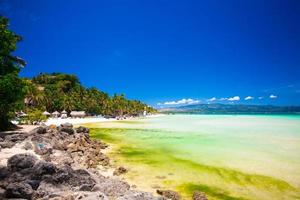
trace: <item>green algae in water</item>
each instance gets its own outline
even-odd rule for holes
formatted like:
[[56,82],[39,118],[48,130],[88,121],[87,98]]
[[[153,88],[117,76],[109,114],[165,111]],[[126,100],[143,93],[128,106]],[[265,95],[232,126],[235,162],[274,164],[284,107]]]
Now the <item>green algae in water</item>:
[[[167,116],[156,119],[147,119],[139,123],[126,124],[118,123],[117,129],[115,123],[111,129],[107,125],[103,128],[91,130],[91,136],[115,145],[111,155],[117,164],[126,166],[130,169],[125,178],[140,186],[139,188],[154,192],[152,185],[156,184],[168,189],[179,190],[185,199],[189,199],[195,189],[205,192],[212,199],[299,199],[300,171],[300,158],[297,153],[300,149],[300,124],[299,118],[278,117],[248,116],[234,117],[210,116]],[[156,177],[166,177],[160,180]]]

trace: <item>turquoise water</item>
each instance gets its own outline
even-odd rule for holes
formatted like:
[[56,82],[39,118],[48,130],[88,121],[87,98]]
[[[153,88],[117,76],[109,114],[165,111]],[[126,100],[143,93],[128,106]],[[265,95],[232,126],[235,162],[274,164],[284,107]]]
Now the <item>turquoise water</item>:
[[300,116],[234,115],[169,115],[159,117],[149,118],[132,121],[121,121],[90,124],[93,129],[92,133],[94,137],[103,139],[114,147],[111,153],[116,165],[124,165],[130,169],[125,178],[130,182],[137,185],[142,189],[154,192],[157,187],[170,188],[181,192],[185,199],[189,199],[194,190],[201,190],[207,193],[210,199],[300,199]]

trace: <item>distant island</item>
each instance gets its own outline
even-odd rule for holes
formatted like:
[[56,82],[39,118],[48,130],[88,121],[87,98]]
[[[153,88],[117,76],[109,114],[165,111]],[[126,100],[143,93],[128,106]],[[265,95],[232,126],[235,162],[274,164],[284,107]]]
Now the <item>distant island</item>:
[[171,113],[177,114],[175,113],[188,114],[300,114],[300,106],[284,106],[262,105],[253,105],[231,104],[195,104],[193,105],[188,105],[176,107],[164,108],[159,110],[160,112],[165,113]]

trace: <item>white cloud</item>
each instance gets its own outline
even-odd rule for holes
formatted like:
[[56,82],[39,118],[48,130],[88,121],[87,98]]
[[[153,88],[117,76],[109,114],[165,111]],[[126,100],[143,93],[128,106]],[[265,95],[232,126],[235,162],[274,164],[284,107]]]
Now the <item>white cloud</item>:
[[200,100],[197,100],[189,98],[190,99],[183,99],[176,101],[169,101],[162,103],[165,105],[174,105],[189,104],[195,104],[200,102]]
[[271,94],[269,97],[269,98],[274,99],[278,98],[277,97],[276,95]]
[[239,101],[240,99],[240,97],[239,96],[235,96],[227,99],[230,101]]
[[246,98],[245,96],[245,100],[253,100],[255,98],[251,96],[247,96]]
[[220,101],[224,101],[228,99],[229,98],[222,98],[224,97],[220,98]]
[[213,98],[208,99],[208,101],[216,101],[218,99],[215,97],[211,97]]
[[261,96],[257,98],[260,99],[260,100],[264,98],[265,97],[263,97]]

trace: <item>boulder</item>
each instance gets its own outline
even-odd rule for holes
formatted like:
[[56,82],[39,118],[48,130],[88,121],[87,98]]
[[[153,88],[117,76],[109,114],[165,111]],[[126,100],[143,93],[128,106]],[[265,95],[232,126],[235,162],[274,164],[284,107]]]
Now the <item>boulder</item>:
[[33,167],[37,160],[38,159],[34,156],[30,154],[16,154],[8,159],[7,164],[8,169],[10,169],[12,171],[17,171],[22,170],[27,168],[31,168]]
[[0,180],[2,180],[6,178],[10,173],[11,172],[7,169],[9,168],[4,167],[0,167]]
[[33,167],[34,175],[36,179],[40,178],[44,175],[51,175],[55,173],[56,172],[56,168],[54,164],[49,162],[41,161],[37,162]]
[[3,141],[5,142],[0,142],[0,147],[3,148],[11,148],[17,143],[15,143],[11,141]]
[[29,142],[26,142],[23,147],[25,150],[29,150],[33,149],[33,145]]
[[57,172],[50,177],[49,178],[47,182],[48,182],[56,184],[61,184],[69,180],[72,176],[73,170],[70,166],[66,165],[64,166],[56,171]]
[[91,188],[95,185],[95,181],[94,181],[89,173],[85,170],[80,169],[78,170],[73,170],[70,166],[66,165],[61,168],[60,168],[52,175],[48,177],[48,181],[49,183],[58,184],[63,184],[68,185],[72,187],[76,187],[78,188],[82,186],[83,185],[85,185]]
[[118,168],[114,170],[113,175],[114,175],[118,176],[127,172],[127,169],[121,166],[119,167]]
[[61,124],[60,126],[66,128],[73,128],[73,125],[70,123],[63,123],[65,124]]
[[25,183],[29,184],[32,188],[33,190],[37,190],[37,189],[39,186],[41,181],[39,180],[31,180],[27,179],[26,181],[25,179]]
[[95,180],[91,177],[90,173],[85,170],[81,169],[79,169],[72,172],[72,175],[69,181],[68,182],[72,187],[76,187],[79,188],[84,185],[84,187],[83,189],[90,191],[94,187],[95,183]]
[[102,180],[102,182],[95,185],[92,191],[99,191],[112,198],[113,199],[120,196],[124,195],[130,188],[129,184],[125,182],[118,179],[113,178],[110,178]]
[[71,156],[68,152],[55,150],[54,149],[53,154],[50,155],[51,161],[57,165],[61,167],[65,165],[69,165],[70,166],[73,162],[74,164],[74,162]]
[[100,192],[75,192],[73,196],[75,199],[76,200],[109,200],[107,196],[104,194]]
[[126,192],[123,196],[117,198],[116,200],[163,200],[163,198],[161,197],[155,197],[150,193],[146,192],[134,191],[130,191]]
[[5,190],[4,189],[0,187],[0,199],[5,199]]
[[157,190],[157,193],[165,198],[173,200],[180,200],[181,198],[181,196],[176,191],[168,190]]
[[23,133],[19,133],[21,134],[16,134],[8,135],[5,137],[5,141],[9,141],[14,143],[22,141],[23,141],[28,137]]
[[89,133],[89,129],[85,127],[81,126],[79,126],[79,127],[75,129],[77,133]]
[[80,186],[79,186],[78,190],[81,191],[91,191],[93,189],[94,185],[95,184],[84,184]]
[[59,126],[58,129],[59,132],[64,132],[70,134],[68,135],[73,135],[75,132],[73,128],[71,127],[67,127]]
[[205,193],[199,191],[195,191],[193,194],[193,200],[207,200],[207,198],[205,194]]
[[19,183],[13,183],[9,184],[6,188],[5,194],[6,198],[20,198],[31,199],[33,194],[33,190],[31,186],[27,183],[23,182]]
[[40,126],[30,131],[29,134],[35,134],[33,135],[38,134],[43,134],[47,133],[47,128],[43,126]]

